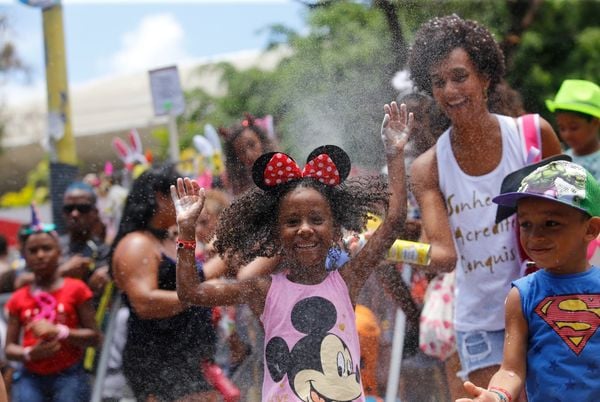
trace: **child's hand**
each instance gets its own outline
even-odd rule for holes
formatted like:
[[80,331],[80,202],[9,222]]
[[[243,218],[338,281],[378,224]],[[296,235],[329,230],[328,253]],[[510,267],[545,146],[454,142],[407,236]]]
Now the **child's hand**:
[[381,132],[382,140],[384,144],[385,151],[387,155],[394,155],[402,151],[408,141],[409,136],[413,128],[414,122],[414,117],[412,113],[407,113],[407,108],[405,104],[398,106],[396,102],[391,102],[389,105],[385,103],[384,108],[385,115],[382,123]]
[[498,402],[499,400],[498,395],[485,389],[486,388],[478,387],[476,385],[468,381],[464,382],[464,388],[467,393],[476,398],[473,399],[465,398],[456,399],[456,402]]
[[186,178],[177,178],[177,186],[171,185],[171,196],[175,207],[177,222],[179,229],[179,236],[183,238],[189,238],[193,239],[195,236],[195,230],[196,222],[203,208],[205,198],[204,189],[199,186],[197,182]]
[[44,319],[34,321],[29,324],[29,329],[34,333],[35,337],[46,341],[52,340],[56,338],[59,332],[58,327],[54,324]]
[[34,345],[30,348],[28,353],[30,360],[34,361],[52,357],[56,353],[60,350],[61,346],[59,341],[41,341]]
[[60,265],[59,270],[61,276],[66,277],[72,277],[81,279],[86,277],[86,275],[90,270],[90,266],[92,266],[93,262],[91,258],[80,255],[74,255],[67,260],[67,261]]

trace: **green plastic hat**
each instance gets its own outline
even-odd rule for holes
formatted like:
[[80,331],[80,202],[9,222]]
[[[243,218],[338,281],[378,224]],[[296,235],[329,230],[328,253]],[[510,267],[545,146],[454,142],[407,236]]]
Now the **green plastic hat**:
[[546,106],[552,113],[557,109],[562,110],[573,111],[593,116],[600,119],[600,87],[593,82],[582,80],[565,80],[562,84],[554,100],[550,99],[546,100]]

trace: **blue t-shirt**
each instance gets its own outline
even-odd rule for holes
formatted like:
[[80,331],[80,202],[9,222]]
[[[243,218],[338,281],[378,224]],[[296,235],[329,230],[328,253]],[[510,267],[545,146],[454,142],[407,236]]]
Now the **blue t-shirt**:
[[571,148],[564,153],[572,157],[572,161],[580,165],[590,172],[591,175],[598,181],[600,181],[600,150],[597,151],[591,154],[580,156],[574,154]]
[[520,294],[523,313],[529,329],[527,353],[526,391],[529,402],[574,401],[600,401],[600,335],[597,330],[600,323],[600,268],[593,267],[584,273],[561,275],[555,275],[541,270],[512,282]]

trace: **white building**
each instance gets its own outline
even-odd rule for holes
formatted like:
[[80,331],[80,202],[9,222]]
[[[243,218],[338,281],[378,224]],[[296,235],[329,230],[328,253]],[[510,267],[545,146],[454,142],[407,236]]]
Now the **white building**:
[[[154,117],[148,72],[141,72],[102,79],[69,89],[73,134],[75,138],[77,154],[82,172],[99,171],[108,159],[119,166],[118,159],[111,145],[113,137],[126,138],[126,133],[133,128],[137,129],[141,136],[145,149],[152,149],[154,145],[150,132],[155,127],[166,124],[166,117]],[[0,193],[17,190],[24,185],[27,173],[46,155],[47,151],[42,145],[47,132],[47,109],[46,100],[45,96],[2,110],[6,123],[2,147],[4,151],[0,158]],[[256,51],[243,52],[224,56],[209,61],[205,60],[178,66],[182,88],[186,90],[199,87],[214,95],[223,94],[226,90],[219,82],[219,74],[208,69],[199,74],[198,67],[222,61],[228,61],[239,69],[244,69],[256,66],[266,69],[273,69],[288,51],[280,50],[276,52],[263,53]]]

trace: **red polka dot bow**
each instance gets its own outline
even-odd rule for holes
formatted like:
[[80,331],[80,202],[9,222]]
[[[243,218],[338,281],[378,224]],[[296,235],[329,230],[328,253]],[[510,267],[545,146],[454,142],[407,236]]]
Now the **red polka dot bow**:
[[295,179],[306,178],[313,178],[326,185],[333,186],[340,184],[340,175],[335,164],[328,154],[320,154],[310,160],[302,170],[294,160],[287,155],[282,153],[275,153],[267,164],[264,171],[263,177],[265,185],[271,187],[279,185]]

